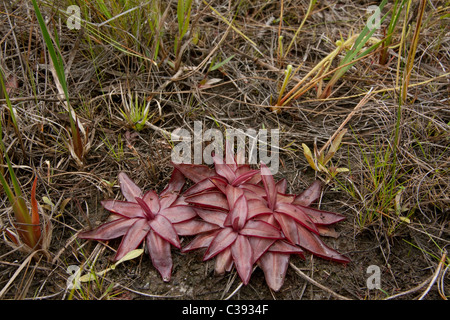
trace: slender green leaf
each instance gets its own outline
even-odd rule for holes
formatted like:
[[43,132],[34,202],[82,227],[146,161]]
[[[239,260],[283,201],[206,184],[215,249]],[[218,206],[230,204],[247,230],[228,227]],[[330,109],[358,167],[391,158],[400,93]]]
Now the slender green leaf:
[[[340,66],[345,65],[356,59],[368,54],[381,44],[381,42],[373,45],[366,50],[362,53],[360,53],[361,49],[365,46],[376,30],[376,28],[370,28],[367,24],[356,39],[351,49],[341,61]],[[341,68],[335,73],[330,81],[332,84],[350,69],[354,64],[350,64],[345,67]],[[383,0],[379,7],[380,12],[384,7],[388,0]],[[387,14],[380,19],[380,23],[386,20]]]
[[213,71],[220,68],[229,62],[235,55],[233,55],[227,58],[223,61],[220,62],[216,64],[210,68],[210,71]]
[[41,31],[48,50],[56,71],[59,80],[64,91],[65,96],[68,102],[69,98],[66,81],[63,68],[62,58],[59,53],[55,51],[50,35],[48,31],[44,20],[37,4],[36,0],[32,0],[32,1]]
[[95,280],[99,277],[102,276],[111,270],[113,270],[120,264],[126,261],[134,259],[138,257],[143,254],[144,250],[142,249],[136,249],[129,252],[122,258],[110,267],[101,271],[94,273],[96,272],[91,272],[87,274],[80,277],[79,280],[81,282],[87,282]]

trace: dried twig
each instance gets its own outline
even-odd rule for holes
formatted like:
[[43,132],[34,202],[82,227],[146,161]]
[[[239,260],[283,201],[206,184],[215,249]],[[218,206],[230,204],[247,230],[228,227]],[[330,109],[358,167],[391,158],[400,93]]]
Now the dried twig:
[[422,294],[418,299],[419,300],[423,300],[423,299],[429,292],[431,288],[434,284],[438,278],[440,274],[447,256],[447,252],[445,250],[444,252],[434,274],[433,275],[429,284],[425,291]]
[[340,126],[330,138],[324,146],[320,149],[319,154],[323,153],[325,149],[329,146],[334,139],[341,131],[350,120],[356,112],[364,106],[370,97],[373,90],[373,86],[367,93],[360,101],[355,107],[351,113],[347,116]]
[[421,300],[428,294],[431,288],[434,284],[438,278],[441,273],[445,260],[447,256],[447,252],[445,250],[438,265],[438,266],[433,274],[428,278],[415,287],[403,292],[388,297],[384,300],[390,300],[398,298],[402,296],[408,295],[416,292],[420,290],[428,284],[427,288],[426,289],[421,295],[418,299]]

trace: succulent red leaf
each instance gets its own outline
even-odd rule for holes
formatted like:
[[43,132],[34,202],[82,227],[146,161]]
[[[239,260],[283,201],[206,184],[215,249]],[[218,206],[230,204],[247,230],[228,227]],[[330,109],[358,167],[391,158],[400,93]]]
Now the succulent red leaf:
[[[202,192],[209,191],[216,189],[217,185],[214,183],[215,179],[219,179],[219,177],[213,177],[209,178],[206,178],[198,182],[192,186],[183,193],[183,196],[186,197],[197,194]],[[226,185],[226,181],[222,182]]]
[[170,243],[161,238],[157,233],[152,230],[146,235],[146,245],[154,267],[158,270],[164,281],[170,281],[173,264],[171,254],[171,248]]
[[251,180],[254,176],[260,172],[259,170],[252,170],[247,166],[237,166],[236,162],[231,154],[230,150],[227,146],[227,156],[225,164],[222,159],[216,156],[213,157],[214,162],[215,166],[215,170],[218,175],[226,180],[230,185],[234,186],[238,186],[243,184]]
[[308,188],[299,195],[295,197],[293,204],[296,204],[304,206],[308,206],[313,202],[317,200],[320,196],[321,190],[321,181],[317,180],[311,184]]
[[78,237],[83,239],[108,240],[114,239],[122,236],[126,234],[128,230],[132,225],[135,222],[134,219],[121,218],[104,224],[93,230],[80,233]]
[[184,195],[180,195],[171,205],[172,206],[181,206],[181,205],[185,206],[189,206],[191,205],[187,202],[186,201],[186,197],[185,199]]
[[299,236],[299,241],[297,244],[308,251],[324,259],[330,260],[342,263],[346,263],[350,262],[350,260],[335,250],[329,247],[321,240],[319,236],[315,234],[310,232],[305,228],[297,224],[297,229]]
[[295,199],[295,195],[286,194],[280,193],[278,193],[277,196],[277,203],[281,203],[279,202],[286,203],[292,203]]
[[145,193],[144,197],[142,199],[154,215],[155,215],[159,212],[161,207],[159,197],[154,191],[150,190],[149,191]]
[[218,226],[223,228],[224,226],[225,221],[227,217],[227,213],[223,211],[215,210],[210,210],[203,208],[195,208],[194,210],[201,219],[209,223],[214,224]]
[[263,163],[261,163],[261,176],[266,192],[267,197],[268,207],[273,210],[275,208],[277,196],[277,190],[275,182],[273,177],[268,167]]
[[250,181],[255,175],[259,173],[259,171],[257,170],[249,170],[251,171],[247,171],[239,175],[236,174],[236,178],[232,181],[231,185],[236,186],[238,186],[246,183]]
[[276,183],[276,188],[277,192],[281,194],[285,194],[286,192],[287,187],[287,183],[286,179],[282,179]]
[[233,266],[233,258],[232,253],[230,248],[227,248],[218,254],[215,259],[215,270],[216,274],[224,274],[225,272],[229,272]]
[[211,242],[204,256],[203,260],[205,261],[210,259],[233,244],[239,234],[232,229],[233,228],[227,227],[220,230]]
[[231,183],[236,179],[236,175],[233,169],[227,164],[229,163],[224,163],[222,159],[216,156],[213,157],[215,168],[216,173],[227,180],[229,184],[233,184]]
[[225,226],[232,226],[233,230],[238,231],[243,228],[247,220],[248,210],[247,200],[243,194],[242,189],[241,191],[242,193],[240,197],[238,197],[228,215],[224,223]]
[[267,238],[253,237],[249,237],[249,239],[253,252],[253,264],[257,262],[264,253],[278,240],[274,239]]
[[214,230],[216,230],[219,228],[217,225],[209,223],[199,219],[192,219],[190,220],[184,221],[179,223],[173,224],[173,226],[179,236],[194,236],[202,233],[207,232]]
[[[239,177],[242,175],[243,175],[250,171],[254,171],[250,168],[250,166],[245,164],[243,165],[239,165],[235,172],[236,172],[236,176]],[[260,170],[256,170],[256,174],[252,174],[252,176],[249,180],[245,181],[246,183],[258,185],[261,181],[261,177]]]
[[221,230],[215,230],[208,232],[204,232],[200,234],[192,240],[189,244],[182,248],[182,252],[185,252],[201,248],[207,248],[209,247],[216,236]]
[[171,178],[167,186],[166,187],[160,194],[161,199],[169,195],[174,195],[178,196],[181,192],[186,182],[185,178],[181,171],[177,170],[175,167],[172,173]]
[[252,271],[253,265],[253,252],[249,241],[247,237],[242,235],[238,235],[235,242],[231,246],[231,251],[234,263],[235,263],[237,271],[242,281],[245,285],[249,282]]
[[273,225],[261,220],[248,220],[243,228],[239,230],[239,234],[243,235],[262,238],[275,239],[279,239],[283,237],[279,229],[274,226]]
[[136,202],[135,199],[137,197],[142,197],[142,192],[140,188],[128,177],[128,175],[123,172],[120,172],[118,176],[119,184],[123,195],[128,202]]
[[269,247],[267,251],[277,253],[282,253],[297,254],[303,257],[303,250],[297,246],[294,245],[286,241],[282,240],[277,240],[279,241],[274,242],[272,246]]
[[248,219],[251,219],[257,217],[261,215],[270,214],[272,214],[272,210],[270,210],[265,202],[259,199],[249,199],[251,200],[247,200],[248,204],[249,211],[248,212]]
[[229,185],[225,178],[220,177],[212,177],[208,179],[212,185],[223,193],[226,194],[226,189]]
[[217,209],[228,210],[228,202],[225,195],[219,191],[206,191],[208,192],[199,193],[186,197],[185,201],[191,204],[208,208]]
[[[264,188],[264,186],[257,185],[249,183],[247,183],[241,187],[243,188],[243,189],[250,192],[255,195],[256,195],[256,198],[262,199],[266,197],[266,192]],[[248,198],[251,199],[248,197],[249,193],[246,193]]]
[[195,218],[197,214],[193,207],[184,205],[173,205],[173,206],[166,208],[162,208],[159,213],[160,214],[164,216],[173,224],[174,224],[185,221]]
[[[144,212],[147,218],[149,219],[153,219],[155,218],[155,214],[150,208],[147,203],[147,202],[142,199],[138,197],[135,198],[135,199],[138,204]],[[158,212],[157,210],[156,212]]]
[[280,226],[282,231],[285,236],[290,242],[294,244],[298,244],[300,240],[299,237],[297,225],[296,221],[291,217],[288,215],[277,212],[274,212],[273,215]]
[[142,218],[132,220],[136,220],[127,231],[127,232],[123,238],[115,257],[115,260],[119,260],[125,256],[129,252],[137,248],[142,242],[148,233],[150,229],[150,227],[146,219]]
[[187,164],[180,164],[172,162],[172,165],[181,172],[183,173],[183,175],[195,183],[197,183],[205,179],[216,175],[215,171],[209,167],[205,165]]
[[153,230],[153,231],[157,233],[160,237],[169,242],[176,247],[179,248],[181,247],[179,239],[177,233],[172,224],[167,218],[160,214],[153,219],[148,222],[148,223]]
[[290,255],[285,253],[266,252],[259,260],[258,263],[261,268],[264,272],[266,282],[271,289],[275,291],[279,291],[283,284],[288,267],[289,263]]
[[295,254],[300,255],[303,259],[303,250],[296,246],[286,241],[282,240],[277,240],[271,245],[261,257],[258,261],[258,264],[264,272],[265,276],[266,282],[271,289],[275,291],[279,291],[284,282],[285,275],[287,270],[290,257],[290,254]]
[[280,213],[288,215],[308,229],[313,232],[317,234],[319,234],[317,227],[315,225],[309,217],[304,212],[304,211],[297,207],[293,205],[285,203],[278,203],[276,206],[275,211],[279,212]]
[[126,218],[143,218],[146,216],[141,206],[136,202],[136,203],[114,200],[105,200],[101,202],[102,206],[107,210],[115,214],[117,214]]
[[295,206],[302,211],[317,225],[329,225],[334,224],[343,220],[345,220],[345,217],[336,213],[332,212],[325,211],[299,205]]
[[[232,210],[233,208],[236,204],[238,199],[244,194],[244,190],[240,188],[235,187],[231,185],[227,185],[227,186],[225,189],[225,194],[227,201],[228,205],[227,209],[228,208]],[[245,205],[246,206],[247,206],[246,202]]]

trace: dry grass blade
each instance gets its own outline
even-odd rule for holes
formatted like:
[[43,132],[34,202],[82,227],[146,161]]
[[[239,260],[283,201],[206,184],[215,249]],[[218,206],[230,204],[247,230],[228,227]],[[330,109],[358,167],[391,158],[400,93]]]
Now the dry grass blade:
[[[53,75],[56,86],[61,96],[65,98],[65,107],[68,113],[71,129],[70,142],[68,147],[77,164],[81,167],[84,165],[85,155],[89,149],[88,137],[75,112],[71,106],[66,76],[64,69],[63,60],[59,50],[55,50],[54,42],[57,43],[52,38],[45,23],[36,0],[33,0],[33,5],[46,46],[51,58],[50,65],[50,69]],[[80,135],[83,133],[84,138]]]
[[8,90],[8,84],[5,84],[5,82],[3,72],[0,67],[0,90],[1,94],[0,98],[5,99],[9,112],[13,125],[14,130],[19,141],[20,146],[22,150],[23,157],[26,157],[27,153],[26,153],[22,138],[22,134],[19,128],[14,108],[12,106],[11,99],[10,101]]
[[27,267],[32,260],[35,256],[37,254],[42,252],[39,250],[35,250],[37,251],[32,252],[21,264],[14,273],[6,284],[2,289],[0,292],[0,300],[7,293],[10,288],[11,285],[24,268]]
[[403,102],[406,101],[407,93],[412,71],[414,65],[414,61],[418,45],[419,37],[422,25],[422,21],[426,6],[427,0],[420,0],[420,4],[419,6],[416,26],[406,62],[403,80],[401,98]]
[[340,300],[352,300],[335,292],[311,278],[304,273],[297,267],[291,262],[290,265],[295,271],[301,277],[315,286],[325,291],[330,294],[334,297]]
[[437,267],[426,289],[420,296],[418,299],[419,300],[423,300],[425,297],[429,292],[431,288],[435,283],[438,279],[438,278],[441,273],[447,257],[447,253],[444,249],[444,251]]
[[339,127],[330,138],[324,146],[320,149],[319,153],[322,154],[325,150],[334,140],[341,132],[354,115],[365,105],[371,96],[373,89],[374,88],[371,88],[360,101],[355,107],[348,115]]

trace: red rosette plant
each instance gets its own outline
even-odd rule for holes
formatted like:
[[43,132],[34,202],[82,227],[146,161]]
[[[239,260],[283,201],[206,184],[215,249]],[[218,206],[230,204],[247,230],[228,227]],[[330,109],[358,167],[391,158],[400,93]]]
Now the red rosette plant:
[[119,181],[122,193],[127,201],[109,200],[102,201],[103,207],[114,214],[113,220],[105,223],[93,230],[82,232],[77,236],[82,239],[107,240],[123,237],[114,259],[115,261],[119,260],[129,252],[137,248],[144,240],[153,264],[161,275],[164,281],[170,281],[172,269],[171,245],[182,248],[175,225],[182,228],[182,225],[197,216],[192,206],[177,203],[178,196],[184,185],[185,179],[178,170],[174,170],[170,181],[167,187],[159,196],[152,190],[145,193],[123,172],[119,173]]
[[225,161],[214,156],[214,170],[207,166],[187,164],[175,164],[173,165],[195,184],[184,193],[184,201],[193,205],[200,219],[212,226],[216,226],[215,230],[200,233],[193,241],[181,250],[185,252],[206,247],[204,261],[216,257],[216,273],[230,271],[234,264],[243,283],[248,284],[254,263],[259,265],[265,273],[266,281],[270,288],[277,291],[281,288],[288,266],[290,254],[296,254],[303,257],[303,249],[319,257],[342,263],[349,263],[349,259],[326,245],[319,236],[326,231],[327,227],[344,219],[340,214],[311,208],[310,205],[319,197],[321,190],[320,182],[316,181],[300,195],[285,194],[286,180],[281,180],[276,184],[268,167],[262,163],[259,170],[253,170],[247,165],[239,165],[234,157],[230,156],[231,152],[228,148]]

